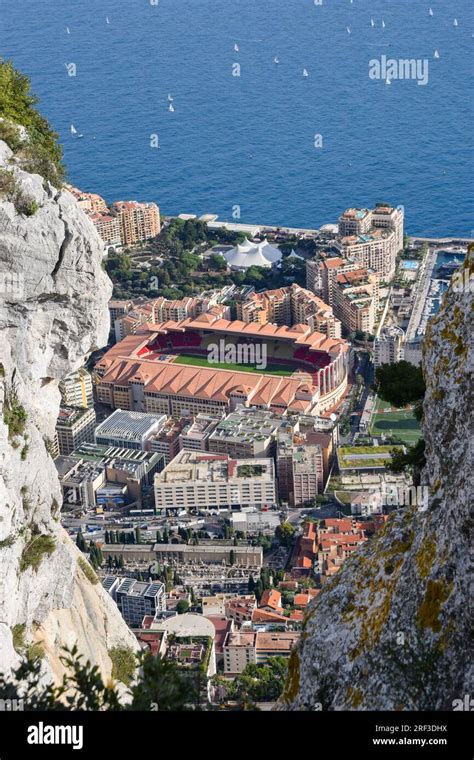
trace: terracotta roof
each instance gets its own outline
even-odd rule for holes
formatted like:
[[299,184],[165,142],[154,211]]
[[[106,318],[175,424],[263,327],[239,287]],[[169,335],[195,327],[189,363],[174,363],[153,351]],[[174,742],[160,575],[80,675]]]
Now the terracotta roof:
[[281,609],[281,593],[274,589],[268,589],[263,592],[259,603],[259,607],[264,607],[268,606],[274,609],[274,610]]

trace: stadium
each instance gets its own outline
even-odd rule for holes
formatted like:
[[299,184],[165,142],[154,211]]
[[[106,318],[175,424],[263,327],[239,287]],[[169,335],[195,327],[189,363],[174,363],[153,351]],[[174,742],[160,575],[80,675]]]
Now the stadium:
[[288,411],[314,415],[336,407],[346,390],[349,360],[349,344],[341,339],[332,339],[300,323],[291,327],[232,321],[207,312],[194,319],[144,324],[109,350],[97,364],[94,373],[97,398],[101,402],[115,408],[168,414],[174,416],[233,409],[239,404],[269,409],[282,413]]

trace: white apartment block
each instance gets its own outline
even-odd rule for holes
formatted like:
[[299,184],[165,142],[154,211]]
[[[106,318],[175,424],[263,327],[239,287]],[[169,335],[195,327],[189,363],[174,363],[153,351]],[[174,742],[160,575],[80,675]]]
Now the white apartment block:
[[81,368],[60,381],[59,386],[63,404],[68,406],[83,407],[88,407],[93,405],[93,389],[91,376],[85,368]]
[[226,456],[190,451],[181,451],[175,458],[162,472],[155,475],[154,487],[156,509],[196,510],[217,509],[239,509],[247,507],[258,508],[276,503],[276,493],[274,463],[272,459],[248,460],[235,460]]
[[379,336],[375,338],[374,345],[374,365],[377,367],[383,364],[391,364],[401,361],[404,357],[404,330],[395,325],[382,328]]

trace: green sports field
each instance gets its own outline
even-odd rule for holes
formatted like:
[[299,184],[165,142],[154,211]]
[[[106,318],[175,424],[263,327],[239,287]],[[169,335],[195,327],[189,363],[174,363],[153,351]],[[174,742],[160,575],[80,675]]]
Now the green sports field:
[[206,356],[187,355],[182,353],[175,358],[174,363],[179,364],[195,366],[199,366],[216,369],[224,369],[237,372],[248,372],[262,374],[268,374],[280,376],[290,376],[294,373],[295,369],[285,365],[273,364],[269,363],[265,369],[260,369],[255,365],[231,363],[211,363]]
[[390,409],[390,404],[377,398],[376,409],[371,419],[370,430],[370,434],[378,437],[382,434],[389,436],[395,436],[401,438],[406,444],[411,445],[415,444],[421,436],[420,424],[416,419],[412,411],[408,410],[385,411]]

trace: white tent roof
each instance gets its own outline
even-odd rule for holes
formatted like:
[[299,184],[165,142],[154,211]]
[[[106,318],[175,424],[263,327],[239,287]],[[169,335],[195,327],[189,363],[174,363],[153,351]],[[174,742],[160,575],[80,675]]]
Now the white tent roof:
[[257,244],[253,243],[247,239],[241,244],[240,244],[223,255],[229,266],[237,268],[248,268],[252,266],[258,266],[266,268],[270,268],[271,266],[282,258],[282,254],[277,248],[273,247],[265,240]]

